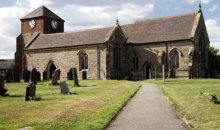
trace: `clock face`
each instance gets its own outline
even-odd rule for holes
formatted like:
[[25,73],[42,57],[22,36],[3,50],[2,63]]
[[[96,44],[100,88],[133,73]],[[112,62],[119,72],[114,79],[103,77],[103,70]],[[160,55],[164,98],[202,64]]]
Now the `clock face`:
[[51,23],[51,25],[54,30],[57,29],[58,24],[56,20],[52,20]]
[[29,26],[32,30],[36,25],[36,23],[34,19],[33,19],[29,21]]

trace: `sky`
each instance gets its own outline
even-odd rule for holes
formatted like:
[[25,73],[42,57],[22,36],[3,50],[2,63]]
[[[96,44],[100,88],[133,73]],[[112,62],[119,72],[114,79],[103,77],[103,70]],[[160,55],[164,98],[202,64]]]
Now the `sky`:
[[146,19],[169,16],[190,13],[197,12],[199,8],[198,9],[198,4],[201,3],[204,17],[210,41],[210,46],[220,49],[220,0],[0,0],[0,59],[13,59],[16,48],[16,38],[21,32],[21,24],[20,19],[27,14],[39,7],[43,5],[47,7],[52,11],[65,20],[64,30],[65,32],[78,30],[91,28],[113,26],[115,25],[117,19],[119,20],[119,24],[132,24],[137,20]]

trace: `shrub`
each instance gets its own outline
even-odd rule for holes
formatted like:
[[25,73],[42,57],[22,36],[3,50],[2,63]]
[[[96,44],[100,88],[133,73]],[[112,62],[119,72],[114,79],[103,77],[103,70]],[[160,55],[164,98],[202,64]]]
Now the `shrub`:
[[127,69],[120,74],[120,79],[125,80],[131,80],[133,76],[133,75],[131,71],[132,70]]

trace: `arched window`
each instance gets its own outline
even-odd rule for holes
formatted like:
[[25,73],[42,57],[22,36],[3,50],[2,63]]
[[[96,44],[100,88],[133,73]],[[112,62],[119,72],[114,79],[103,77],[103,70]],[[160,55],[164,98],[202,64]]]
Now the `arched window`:
[[137,69],[139,64],[138,55],[137,57],[136,52],[133,57],[133,69]]
[[79,55],[79,70],[86,69],[88,69],[88,55],[85,53],[83,53]]
[[177,49],[173,49],[170,53],[170,64],[172,69],[180,68],[179,67],[179,51],[178,53]]

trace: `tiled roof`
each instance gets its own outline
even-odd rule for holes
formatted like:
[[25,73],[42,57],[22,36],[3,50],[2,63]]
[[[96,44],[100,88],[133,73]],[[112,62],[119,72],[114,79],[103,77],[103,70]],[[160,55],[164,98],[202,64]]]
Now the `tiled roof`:
[[122,27],[124,33],[128,39],[127,43],[132,43],[136,44],[143,43],[150,43],[157,42],[170,41],[179,40],[190,39],[190,37],[196,16],[199,13],[189,13],[191,14],[187,14],[174,16],[159,18],[142,20],[136,21],[135,24],[125,25],[120,26]]
[[0,69],[13,69],[14,63],[14,59],[0,59]]
[[38,17],[44,16],[49,17],[55,19],[63,20],[64,22],[64,20],[51,11],[46,7],[44,6],[40,6],[40,7],[28,14],[22,18],[21,19],[21,20],[26,19]]
[[[190,39],[190,37],[196,16],[199,13],[195,12],[197,13],[193,13],[181,15],[166,17],[153,19],[139,20],[132,24],[125,25],[121,25],[121,27],[125,35],[128,39],[128,44],[135,44],[148,43],[161,42],[179,40],[183,40]],[[66,33],[46,34],[40,34],[38,38],[31,43],[30,46],[28,46],[27,50],[36,49],[50,48],[59,47],[65,47],[72,46],[87,45],[103,43],[110,33],[113,28],[114,27],[109,27],[105,28],[101,28],[85,30],[73,32]]]
[[80,31],[64,33],[45,34],[40,34],[36,40],[28,46],[27,50],[36,49],[54,48],[57,47],[68,47],[73,46],[88,45],[95,44],[104,43],[109,34],[113,28],[114,27],[109,27],[107,28],[92,29],[88,30]]

